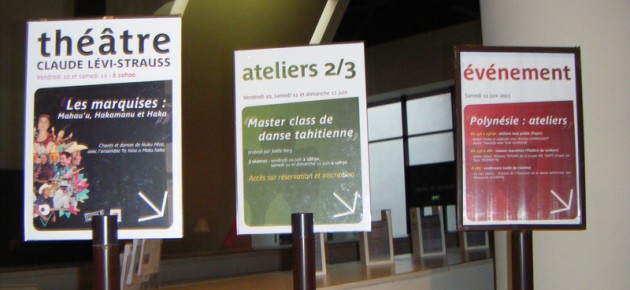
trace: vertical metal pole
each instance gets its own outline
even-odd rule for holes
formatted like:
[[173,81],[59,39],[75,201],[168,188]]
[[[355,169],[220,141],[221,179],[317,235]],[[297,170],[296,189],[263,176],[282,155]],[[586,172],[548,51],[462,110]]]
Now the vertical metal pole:
[[512,271],[512,290],[533,290],[533,275],[532,240],[532,231],[512,231],[511,236]]
[[313,226],[313,213],[293,213],[291,217],[292,224],[293,270],[293,290],[312,290],[316,289],[316,285],[315,248]]
[[120,290],[120,284],[119,247],[117,232],[117,216],[94,216],[92,222],[92,230],[93,246],[92,244],[94,273],[93,280],[93,289],[104,290]]

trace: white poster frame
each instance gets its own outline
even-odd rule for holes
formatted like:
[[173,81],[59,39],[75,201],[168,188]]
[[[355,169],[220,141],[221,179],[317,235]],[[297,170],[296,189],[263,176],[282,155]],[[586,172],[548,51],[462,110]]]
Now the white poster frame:
[[[237,171],[237,226],[239,234],[256,234],[287,233],[291,232],[290,213],[286,213],[286,222],[282,224],[263,223],[262,225],[252,225],[247,222],[246,213],[250,208],[245,199],[246,177],[244,171],[250,165],[245,163],[244,148],[249,145],[245,139],[243,111],[249,108],[268,106],[300,106],[308,104],[318,104],[325,101],[341,101],[352,98],[357,98],[358,110],[349,113],[358,115],[358,126],[355,130],[359,137],[357,141],[359,145],[360,167],[357,173],[361,175],[360,186],[363,190],[347,195],[335,192],[326,193],[333,197],[338,209],[337,217],[341,219],[345,217],[358,216],[360,220],[349,222],[318,222],[319,211],[314,212],[315,221],[314,228],[315,232],[369,231],[371,224],[367,135],[367,113],[365,79],[364,48],[363,43],[349,43],[345,44],[319,45],[235,51],[235,108]],[[319,123],[323,116],[318,115],[314,120]]]
[[[585,229],[584,159],[582,118],[580,49],[576,47],[488,47],[467,45],[456,47],[456,100],[458,199],[458,227],[463,230]],[[484,185],[484,179],[503,179],[505,185]],[[568,184],[566,190],[556,193],[549,183],[558,184]],[[537,191],[524,188],[533,182],[546,189]],[[558,111],[539,115],[553,106],[563,108],[562,114]],[[516,200],[515,194],[503,188],[518,189],[520,200],[512,203],[509,199]],[[485,199],[482,211],[477,210],[473,202]],[[537,152],[537,156],[523,154],[516,156],[510,152]],[[495,127],[493,132],[485,132],[481,127]],[[534,131],[542,137],[531,137]],[[518,147],[515,142],[525,145]],[[480,179],[471,183],[471,179]],[[533,195],[538,200],[532,201]],[[476,131],[470,128],[481,128]]]
[[[92,238],[91,215],[119,215],[118,238],[123,239],[149,239],[182,238],[183,232],[181,133],[181,16],[152,16],[136,18],[114,18],[46,20],[28,21],[27,29],[25,113],[24,202],[24,240],[88,240]],[[71,173],[73,180],[79,180],[77,173],[82,170],[84,185],[83,198],[76,198],[77,191],[70,195],[70,213],[64,204],[56,210],[53,202],[44,213],[58,215],[54,220],[75,218],[74,224],[66,226],[59,223],[54,229],[34,225],[34,200],[38,195],[38,190],[34,189],[34,155],[39,155],[33,144],[38,126],[36,107],[36,94],[41,91],[58,90],[57,95],[63,94],[67,88],[87,88],[93,98],[99,93],[98,89],[117,85],[123,92],[128,85],[153,83],[160,83],[159,92],[165,92],[170,100],[154,95],[127,97],[133,108],[121,109],[112,102],[123,102],[123,97],[117,100],[112,95],[105,101],[105,107],[100,107],[100,116],[104,119],[119,120],[116,126],[104,129],[100,133],[108,133],[126,126],[120,125],[124,116],[132,124],[139,124],[141,118],[156,120],[155,123],[162,122],[170,140],[162,143],[156,138],[146,142],[134,138],[134,134],[91,144],[81,144],[86,138],[99,139],[99,132],[76,134],[70,138],[73,129],[90,127],[90,121],[96,120],[94,102],[98,100],[79,93],[59,97],[63,104],[51,104],[55,112],[48,118],[50,124],[61,118],[69,124],[64,140],[59,127],[55,131],[47,130],[56,143],[55,155],[73,151],[72,147],[82,152],[84,161],[92,156],[105,160],[110,156],[136,152],[145,158],[152,158],[149,152],[163,155],[165,160],[160,170],[165,178],[158,180],[165,185],[160,192],[121,192],[113,180],[109,186],[105,180],[98,180],[98,173],[85,168],[78,168]],[[131,219],[132,214],[120,203],[133,202],[144,213],[138,218]],[[111,200],[112,204],[102,201],[111,192],[126,194],[125,200]],[[123,153],[123,141],[137,141],[135,151],[125,148]],[[96,190],[96,182],[104,184]],[[53,217],[49,215],[43,222]]]

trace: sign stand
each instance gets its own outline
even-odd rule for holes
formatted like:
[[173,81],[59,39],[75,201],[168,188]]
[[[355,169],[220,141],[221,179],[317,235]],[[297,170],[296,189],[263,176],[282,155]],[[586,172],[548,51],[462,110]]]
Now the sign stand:
[[532,243],[532,231],[512,231],[511,236],[512,271],[513,276],[512,279],[512,290],[533,290],[533,266]]
[[381,210],[381,221],[372,221],[372,228],[371,232],[362,232],[359,239],[360,253],[360,257],[363,264],[368,266],[372,265],[393,264],[394,262],[393,237],[391,225],[391,210]]
[[94,274],[93,281],[93,289],[106,290],[118,290],[120,277],[119,254],[118,232],[117,221],[117,216],[94,216],[92,220],[92,228],[93,242],[92,246]]
[[467,261],[475,259],[479,257],[486,257],[490,256],[490,249],[489,242],[488,231],[459,231],[459,243],[462,257]]
[[315,240],[313,230],[313,213],[294,213],[291,215],[293,250],[293,285],[295,290],[299,289],[301,290],[316,289],[315,268]]
[[[33,21],[28,23],[25,105],[24,188],[24,240],[91,240],[93,234],[88,223],[93,216],[118,215],[117,236],[123,240],[142,238],[183,238],[181,146],[181,17],[170,17],[98,19],[72,19],[56,21]],[[99,45],[95,38],[86,35],[92,48],[85,47],[87,54],[71,49],[87,30],[108,31],[111,35],[111,52],[92,50]],[[130,40],[138,35],[151,36],[144,41],[156,44],[142,49],[136,41]],[[38,64],[67,64],[64,69],[53,71]],[[122,45],[126,45],[124,58],[114,52],[114,46]],[[63,41],[64,48],[49,54],[56,41]],[[32,216],[34,205],[38,206],[36,219]],[[148,182],[136,183],[139,178]]]
[[458,179],[458,224],[460,230],[511,230],[512,284],[514,290],[533,290],[532,231],[540,229],[569,230],[584,230],[586,226],[584,147],[580,54],[580,47],[502,47],[456,46],[456,131]]
[[467,251],[472,250],[489,250],[489,240],[487,231],[461,231],[460,234],[460,244],[463,245],[463,249]]
[[423,208],[415,207],[410,209],[412,245],[413,256],[417,258],[438,257],[442,257],[446,255],[446,251],[444,227],[444,223],[442,211],[442,206],[428,206]]
[[121,260],[120,290],[145,289],[159,289],[159,279],[158,275],[160,263],[162,239],[135,239],[124,244],[124,251],[120,254]]
[[269,234],[288,233],[292,230],[288,217],[293,213],[309,210],[318,218],[313,231],[326,233],[331,232],[370,231],[371,219],[369,191],[367,123],[367,105],[365,99],[364,48],[362,43],[338,45],[323,45],[234,51],[235,73],[235,112],[237,180],[237,234]]
[[315,242],[316,272],[316,276],[325,276],[327,273],[327,235],[324,233],[319,233],[315,235]]

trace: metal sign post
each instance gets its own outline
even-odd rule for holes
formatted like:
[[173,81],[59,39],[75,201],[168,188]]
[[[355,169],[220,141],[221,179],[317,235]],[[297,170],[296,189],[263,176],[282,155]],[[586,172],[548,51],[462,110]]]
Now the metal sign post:
[[511,231],[512,273],[512,290],[533,290],[533,272],[532,237],[532,231]]
[[93,290],[116,290],[120,289],[120,271],[119,252],[117,216],[93,216],[92,223],[93,245],[92,244],[94,273],[93,280]]
[[315,237],[313,231],[313,213],[295,213],[291,215],[292,227],[293,257],[293,284],[295,290],[312,290],[316,289],[315,270]]
[[586,229],[583,133],[580,52],[579,48],[554,48],[458,46],[455,50],[456,56],[456,145],[458,184],[458,226],[460,230],[512,230],[512,250],[513,290],[533,290],[532,231],[541,229],[564,230],[579,230]]

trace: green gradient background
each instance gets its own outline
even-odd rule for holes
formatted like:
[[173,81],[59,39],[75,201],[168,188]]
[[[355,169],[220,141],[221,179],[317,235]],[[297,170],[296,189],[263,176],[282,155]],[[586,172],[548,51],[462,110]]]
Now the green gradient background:
[[[315,225],[334,224],[349,224],[362,222],[362,184],[360,136],[359,98],[353,97],[341,99],[248,107],[243,110],[243,166],[245,223],[251,226],[285,226],[291,224],[290,219],[291,213],[306,212],[313,213]],[[348,164],[326,166],[322,165],[276,168],[266,164],[248,164],[253,159],[274,159],[279,158],[296,159],[317,156],[321,162],[343,160]],[[351,172],[355,175],[349,178],[335,179],[313,179],[285,181],[280,180],[270,181],[249,181],[249,177],[253,175],[308,174],[315,174],[323,172]],[[307,129],[354,129],[353,137],[324,139],[295,140],[295,131]],[[284,127],[248,128],[247,121],[251,118],[265,119],[272,118],[283,118],[287,120]],[[292,132],[291,140],[277,141],[259,141],[258,137],[263,131],[272,132]],[[295,116],[316,118],[316,125],[292,127],[288,125],[289,120]],[[356,191],[359,195],[355,213],[337,218],[334,215],[349,211],[332,193],[336,193],[352,207]],[[250,150],[271,150],[274,149],[291,149],[292,153],[284,153],[248,155]],[[325,115],[333,117],[332,124],[319,124],[320,118]]]

